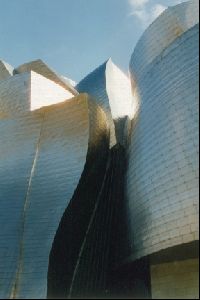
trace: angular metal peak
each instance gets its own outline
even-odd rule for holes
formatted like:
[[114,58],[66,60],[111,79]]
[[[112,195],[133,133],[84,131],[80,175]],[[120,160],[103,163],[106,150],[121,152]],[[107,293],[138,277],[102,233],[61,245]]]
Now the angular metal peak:
[[13,75],[13,67],[9,65],[9,64],[2,60],[0,60],[0,80],[2,80],[6,79],[11,76]]
[[79,94],[77,92],[71,84],[65,80],[52,69],[45,63],[40,59],[23,64],[18,67],[16,69],[15,67],[14,74],[17,74],[27,72],[32,70],[33,71],[53,81],[69,91],[74,95],[75,95]]

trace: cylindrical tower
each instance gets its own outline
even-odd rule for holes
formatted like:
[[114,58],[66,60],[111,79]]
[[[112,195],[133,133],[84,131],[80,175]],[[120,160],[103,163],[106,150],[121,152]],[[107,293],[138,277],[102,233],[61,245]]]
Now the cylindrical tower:
[[[151,277],[153,297],[170,297],[170,292],[174,296],[189,296],[193,290],[194,295],[197,288],[197,284],[192,266],[196,257],[196,242],[199,238],[198,227],[198,100],[198,59],[199,55],[198,44],[199,31],[198,22],[198,0],[184,3],[166,10],[146,31],[137,45],[130,63],[130,70],[134,93],[138,96],[139,107],[137,119],[134,125],[128,152],[129,160],[127,175],[127,204],[129,243],[129,253],[124,261],[131,262],[144,257],[150,257]],[[182,265],[180,269],[185,269],[186,263],[190,266],[192,282],[181,274],[173,275],[178,264],[174,265],[174,261],[181,261]],[[188,291],[184,293],[181,287],[181,280],[187,280]],[[166,284],[160,289],[160,277]],[[169,283],[163,276],[169,276]],[[173,289],[175,284],[177,288],[176,293]],[[180,279],[179,283],[175,282],[178,277]],[[162,264],[168,262],[168,266]],[[169,272],[165,272],[167,267]]]

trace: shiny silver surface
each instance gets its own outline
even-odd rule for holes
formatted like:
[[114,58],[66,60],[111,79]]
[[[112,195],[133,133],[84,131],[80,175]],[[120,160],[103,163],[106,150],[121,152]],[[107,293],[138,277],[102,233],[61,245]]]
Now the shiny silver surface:
[[[132,119],[134,114],[133,99],[131,92],[131,86],[129,78],[113,63],[111,59],[110,59],[83,79],[75,88],[80,92],[86,92],[95,98],[97,102],[105,112],[109,121],[110,126],[111,130],[111,138],[110,145],[112,146],[116,144],[116,142],[124,143],[123,139],[124,131],[122,134],[119,132],[124,130],[120,127],[127,126],[127,125],[121,124],[122,123]],[[121,122],[118,126],[115,125],[119,122]]]
[[102,135],[109,134],[105,115],[85,93],[77,97],[60,104],[55,105],[22,115],[15,119],[8,119],[0,120],[0,235],[1,239],[0,250],[0,298],[24,298],[41,299],[46,298],[47,288],[47,275],[49,259],[49,255],[56,232],[63,214],[78,184],[85,165],[87,153],[98,145],[98,140]]
[[19,74],[0,81],[0,119],[5,118],[9,116],[15,116],[25,112],[32,111],[39,108],[57,103],[62,102],[73,97],[73,94],[59,85],[43,76],[35,72],[31,71],[25,73]]
[[34,60],[36,61],[29,62],[22,65],[14,69],[14,74],[18,74],[28,72],[33,71],[53,81],[69,91],[71,93],[74,95],[77,95],[78,93],[70,83],[69,81],[64,79],[63,77],[59,75],[41,60]]
[[[199,25],[192,25],[197,22],[196,16],[198,11],[197,1],[191,1],[165,11],[147,30],[139,42],[131,59],[130,68],[134,93],[138,96],[139,114],[133,128],[130,146],[128,151],[129,161],[127,176],[127,212],[129,224],[129,255],[126,259],[133,260],[172,246],[191,242],[199,239],[198,232],[198,179],[199,175],[198,158],[199,147],[198,142],[198,122],[199,100],[198,86],[199,82],[198,63],[199,56],[198,45]],[[181,22],[182,31],[176,36],[174,23]]]
[[134,69],[134,75],[138,78],[144,74],[142,73],[146,73],[146,69],[150,63],[151,63],[163,52],[167,51],[167,48],[179,37],[185,32],[194,26],[199,23],[199,0],[190,0],[169,8],[162,13],[147,29],[142,36],[136,46],[134,52],[131,62],[131,68]]
[[23,112],[30,111],[31,107],[31,74],[29,73],[23,73],[25,74],[16,75],[0,81],[0,119],[9,117],[10,116],[19,114]]
[[9,78],[11,75],[12,77],[13,71],[13,70],[12,66],[11,66],[5,62],[1,60],[0,61],[0,80],[3,80]]

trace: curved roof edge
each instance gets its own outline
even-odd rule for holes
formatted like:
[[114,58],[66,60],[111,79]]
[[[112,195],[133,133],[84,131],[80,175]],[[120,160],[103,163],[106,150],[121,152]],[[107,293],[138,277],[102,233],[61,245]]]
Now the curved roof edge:
[[130,67],[131,71],[135,73],[137,77],[141,74],[148,64],[149,64],[167,48],[171,44],[179,37],[184,33],[199,23],[199,0],[192,0],[190,1],[181,3],[175,6],[170,7],[163,12],[146,30],[138,42],[132,55],[130,63]]

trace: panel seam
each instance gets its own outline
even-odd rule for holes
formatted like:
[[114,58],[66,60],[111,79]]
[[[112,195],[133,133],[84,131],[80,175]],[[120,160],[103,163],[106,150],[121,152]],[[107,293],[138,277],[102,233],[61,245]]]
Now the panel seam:
[[40,149],[42,133],[43,132],[45,117],[45,112],[44,112],[41,124],[38,140],[36,147],[35,154],[33,161],[30,175],[29,179],[28,186],[25,198],[22,216],[21,233],[19,249],[18,265],[14,281],[10,295],[9,299],[16,299],[17,296],[19,291],[19,285],[21,277],[22,269],[23,269],[24,241],[25,227],[27,211],[28,206],[29,202],[29,198],[32,185],[33,178],[35,173],[37,163]]

